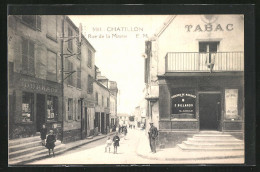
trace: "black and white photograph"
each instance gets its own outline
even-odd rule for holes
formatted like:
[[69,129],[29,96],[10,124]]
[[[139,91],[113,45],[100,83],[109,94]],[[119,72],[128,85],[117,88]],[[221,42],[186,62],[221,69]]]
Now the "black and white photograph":
[[70,164],[77,165],[149,164],[245,164],[245,87],[244,72],[245,68],[244,41],[244,14],[207,14],[134,15],[7,15],[8,79],[8,166],[14,166],[18,165],[27,166],[62,165]]

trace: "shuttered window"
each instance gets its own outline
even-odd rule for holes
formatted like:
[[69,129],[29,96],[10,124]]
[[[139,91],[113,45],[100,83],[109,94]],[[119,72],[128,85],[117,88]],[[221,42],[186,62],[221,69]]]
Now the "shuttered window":
[[56,81],[57,81],[57,57],[56,53],[52,52],[53,51],[48,51],[47,54],[47,59],[48,57],[47,62],[47,80]]
[[22,15],[21,18],[23,22],[24,23],[28,26],[34,29],[42,30],[41,29],[41,16],[35,15]]
[[79,67],[77,69],[77,88],[81,88],[81,71]]
[[88,67],[92,68],[92,57],[93,59],[92,55],[93,57],[92,52],[91,50],[88,50]]
[[[72,39],[68,41],[68,49],[72,51],[73,49],[73,39]],[[73,33],[71,29],[70,28],[69,26],[68,28],[68,35],[69,39],[68,37],[69,40],[71,36],[72,38],[73,34]]]
[[22,72],[25,74],[34,75],[35,71],[35,67],[34,62],[35,61],[34,54],[34,44],[33,42],[23,38],[22,41]]
[[88,93],[91,94],[93,93],[93,79],[89,74],[88,79]]

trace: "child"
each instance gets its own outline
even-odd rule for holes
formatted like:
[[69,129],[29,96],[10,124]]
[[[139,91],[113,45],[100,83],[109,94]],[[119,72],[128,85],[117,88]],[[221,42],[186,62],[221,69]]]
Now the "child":
[[50,154],[50,149],[52,149],[53,155],[54,157],[55,155],[54,154],[54,150],[56,139],[55,135],[53,134],[53,130],[50,130],[50,134],[47,136],[46,145],[45,147],[48,149],[49,149],[49,156]]
[[45,146],[45,141],[47,132],[47,128],[45,127],[45,123],[44,125],[43,123],[42,128],[40,131],[41,137],[40,135],[42,142],[42,146]]
[[109,148],[109,154],[110,152],[110,148],[112,144],[112,141],[109,136],[106,142],[105,152],[107,152],[107,148]]
[[114,154],[117,153],[117,148],[119,145],[120,137],[119,139],[118,132],[115,133],[117,134],[113,137],[114,147]]

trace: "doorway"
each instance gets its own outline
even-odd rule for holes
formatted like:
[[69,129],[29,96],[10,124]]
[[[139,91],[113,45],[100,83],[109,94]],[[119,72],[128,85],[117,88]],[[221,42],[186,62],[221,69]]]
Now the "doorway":
[[101,113],[101,133],[104,134],[105,132],[105,114],[103,113]]
[[45,102],[46,102],[45,99],[45,95],[41,94],[37,94],[36,103],[37,101],[36,106],[36,126],[37,132],[40,132],[41,129],[43,124],[45,123],[45,111],[46,113]]
[[221,94],[219,93],[202,93],[204,94],[199,94],[199,112],[200,126],[200,130],[220,130],[221,112]]

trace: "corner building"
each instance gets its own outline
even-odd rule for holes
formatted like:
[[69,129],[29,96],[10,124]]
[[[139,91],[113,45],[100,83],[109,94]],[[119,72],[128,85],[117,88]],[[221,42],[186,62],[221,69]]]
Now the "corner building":
[[214,131],[233,134],[232,135],[243,140],[244,128],[244,20],[243,15],[176,15],[169,17],[165,23],[152,38],[145,42],[145,53],[146,51],[145,66],[146,100],[147,100],[147,122],[146,129],[149,129],[149,122],[154,122],[154,124],[159,130],[159,135],[158,144],[164,144],[168,146],[173,146],[181,142],[187,138],[189,134],[198,133],[202,131]]

